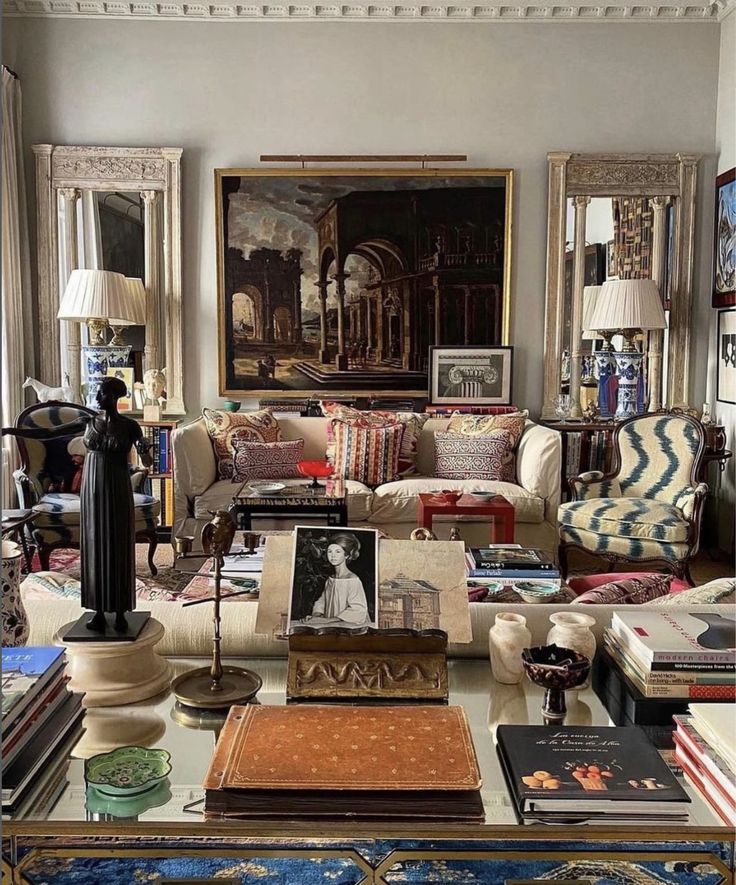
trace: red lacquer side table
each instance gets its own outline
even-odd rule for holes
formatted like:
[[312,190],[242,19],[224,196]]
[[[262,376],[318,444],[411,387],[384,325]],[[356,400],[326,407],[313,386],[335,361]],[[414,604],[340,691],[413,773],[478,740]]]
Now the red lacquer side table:
[[439,498],[430,493],[420,493],[419,498],[417,520],[420,526],[432,530],[433,517],[443,515],[488,516],[491,521],[491,543],[501,543],[506,544],[514,542],[514,506],[502,496],[498,495],[488,500],[479,500],[470,495],[463,495],[453,502]]

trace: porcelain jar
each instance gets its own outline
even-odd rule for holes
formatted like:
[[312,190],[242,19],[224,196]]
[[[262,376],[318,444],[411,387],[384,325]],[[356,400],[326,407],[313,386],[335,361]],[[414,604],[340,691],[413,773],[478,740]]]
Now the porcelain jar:
[[25,644],[28,638],[29,630],[27,615],[21,599],[20,590],[22,552],[18,544],[3,539],[2,544],[2,647],[10,647],[21,646]]
[[504,684],[515,684],[520,682],[524,674],[521,654],[523,649],[530,647],[532,638],[530,630],[526,627],[526,618],[519,614],[508,612],[500,612],[496,615],[494,624],[489,631],[489,648],[492,673],[497,682]]
[[[595,655],[596,647],[596,640],[595,636],[590,628],[595,624],[595,620],[592,616],[579,612],[557,612],[549,616],[553,625],[547,636],[547,644],[555,644],[560,647],[569,648],[586,656],[592,663]],[[586,687],[589,683],[589,679],[580,687]]]

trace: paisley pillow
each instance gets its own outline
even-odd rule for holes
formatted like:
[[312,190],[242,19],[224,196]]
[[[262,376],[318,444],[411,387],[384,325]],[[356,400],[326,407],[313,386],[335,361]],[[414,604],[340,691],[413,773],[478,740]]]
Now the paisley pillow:
[[281,440],[281,433],[278,421],[268,409],[239,413],[203,408],[202,413],[215,455],[219,479],[232,479],[234,471],[234,455],[233,438],[237,432],[239,439],[246,439],[253,442],[276,442]]
[[516,472],[515,453],[522,436],[528,416],[528,411],[524,410],[519,412],[501,415],[485,415],[459,414],[452,416],[446,431],[467,436],[486,436],[500,430],[508,431],[512,437],[512,444],[504,459],[501,481],[516,483]]

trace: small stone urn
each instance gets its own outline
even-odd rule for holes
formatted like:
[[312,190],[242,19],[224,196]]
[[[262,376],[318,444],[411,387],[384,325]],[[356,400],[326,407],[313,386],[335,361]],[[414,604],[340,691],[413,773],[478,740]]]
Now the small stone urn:
[[531,645],[531,632],[526,626],[526,618],[519,614],[508,612],[499,612],[496,616],[494,624],[489,631],[489,648],[492,673],[497,682],[504,684],[516,684],[520,682],[524,674],[521,651]]
[[[595,619],[587,614],[575,612],[558,612],[548,616],[553,625],[548,633],[546,641],[548,645],[553,643],[560,647],[569,648],[582,654],[589,659],[592,665],[596,650],[596,638],[590,628],[595,624]],[[584,688],[589,684],[590,676],[585,683],[579,687]]]
[[2,540],[2,647],[13,647],[25,645],[29,634],[29,626],[26,612],[21,599],[20,591],[21,569],[21,549],[18,545],[10,541]]

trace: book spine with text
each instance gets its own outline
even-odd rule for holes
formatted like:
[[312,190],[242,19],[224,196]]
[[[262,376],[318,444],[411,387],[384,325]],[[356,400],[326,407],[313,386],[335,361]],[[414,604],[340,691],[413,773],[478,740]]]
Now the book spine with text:
[[627,651],[631,652],[641,659],[646,661],[652,670],[665,669],[721,669],[727,671],[736,669],[736,664],[733,651],[720,652],[707,650],[680,651],[674,652],[651,650],[626,628],[622,629],[617,623],[614,615],[611,628],[617,642]]

